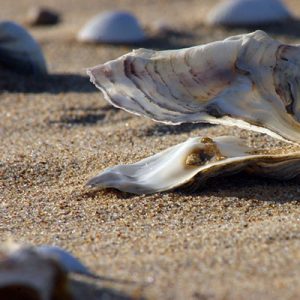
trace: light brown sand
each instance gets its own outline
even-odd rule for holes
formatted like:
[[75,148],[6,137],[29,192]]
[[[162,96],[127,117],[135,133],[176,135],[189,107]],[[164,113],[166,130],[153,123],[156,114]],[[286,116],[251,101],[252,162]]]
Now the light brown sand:
[[[90,16],[105,9],[120,8],[138,13],[143,24],[150,25],[153,20],[165,19],[178,27],[183,26],[194,35],[169,40],[172,47],[211,41],[246,30],[209,29],[201,26],[201,18],[214,1],[190,1],[168,0],[160,1],[108,0],[53,0],[43,2],[63,12],[64,23],[54,27],[30,29],[44,50],[52,76],[46,80],[28,80],[9,72],[1,72],[0,119],[0,230],[1,242],[10,237],[21,242],[33,244],[56,244],[71,251],[98,274],[116,278],[137,281],[138,285],[100,283],[98,290],[88,289],[89,293],[99,295],[94,297],[85,294],[80,299],[101,299],[102,286],[108,287],[106,295],[141,297],[149,299],[300,299],[300,179],[282,182],[241,175],[211,180],[203,190],[191,195],[179,191],[145,196],[135,196],[113,191],[89,193],[83,188],[85,182],[105,167],[123,163],[131,163],[196,135],[238,135],[244,137],[251,145],[271,148],[282,144],[264,135],[221,126],[195,125],[172,127],[161,125],[144,118],[135,116],[109,106],[85,76],[84,69],[116,57],[129,51],[128,47],[81,45],[74,41],[75,34]],[[24,13],[34,0],[1,0],[0,18],[24,21]],[[300,27],[293,26],[268,28],[273,36],[289,42],[300,43]],[[286,1],[296,15],[300,16],[300,6],[297,0]]]

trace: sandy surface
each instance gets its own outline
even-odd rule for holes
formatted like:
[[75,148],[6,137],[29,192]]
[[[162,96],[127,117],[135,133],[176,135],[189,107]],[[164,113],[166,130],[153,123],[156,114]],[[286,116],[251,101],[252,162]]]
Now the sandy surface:
[[[144,196],[135,196],[115,191],[89,192],[83,188],[86,181],[104,168],[116,164],[133,162],[197,135],[240,135],[251,145],[272,148],[281,143],[266,136],[231,127],[203,125],[167,126],[111,108],[85,76],[85,68],[99,64],[130,51],[128,47],[83,45],[76,42],[74,36],[89,17],[102,10],[116,8],[127,9],[139,14],[142,23],[149,27],[153,21],[164,19],[179,28],[186,28],[183,35],[155,41],[149,47],[163,48],[193,45],[248,31],[244,29],[235,30],[213,29],[201,25],[202,18],[214,1],[183,1],[175,0],[153,1],[52,0],[43,2],[63,12],[63,24],[48,28],[30,28],[31,33],[38,39],[45,53],[51,75],[46,79],[27,79],[10,72],[0,72],[0,192],[0,232],[1,242],[11,237],[18,241],[31,244],[55,244],[70,250],[99,275],[134,281],[138,284],[109,284],[97,281],[97,288],[91,285],[81,299],[100,299],[105,293],[106,299],[128,297],[152,299],[300,299],[300,179],[282,182],[241,175],[211,180],[204,189],[192,194],[180,191]],[[24,22],[24,13],[34,0],[1,0],[0,17]],[[297,22],[290,25],[267,28],[271,35],[287,42],[300,43],[300,27]],[[300,16],[300,6],[297,0],[287,1],[294,14]]]

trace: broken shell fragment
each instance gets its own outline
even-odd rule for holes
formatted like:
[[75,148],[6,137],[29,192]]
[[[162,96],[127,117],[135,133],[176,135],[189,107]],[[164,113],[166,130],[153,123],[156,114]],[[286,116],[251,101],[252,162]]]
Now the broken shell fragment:
[[[300,145],[300,105],[299,101],[300,79],[300,47],[284,44],[274,40],[261,30],[253,33],[231,37],[221,41],[185,49],[169,51],[158,51],[139,49],[110,62],[87,70],[92,82],[101,90],[108,101],[118,107],[139,115],[144,115],[158,121],[169,124],[207,122],[216,124],[233,125],[268,134]],[[114,188],[127,192],[138,194],[147,194],[170,190],[183,185],[188,185],[193,189],[199,187],[209,178],[244,171],[249,173],[283,180],[292,178],[300,174],[300,152],[298,148],[289,153],[280,154],[247,147],[241,140],[235,137],[202,138],[198,137],[172,147],[162,152],[131,165],[121,165],[106,169],[95,177],[88,181],[87,185],[96,188]]]
[[249,34],[239,35],[208,44],[179,50],[159,51],[140,49],[124,55],[117,59],[89,69],[88,73],[92,82],[102,91],[106,99],[115,106],[138,115],[143,115],[160,122],[171,124],[206,122],[215,124],[232,125],[269,134],[274,137],[297,143],[300,141],[300,104],[299,99],[300,83],[300,47],[284,44],[271,38],[261,30]]
[[102,13],[96,16],[90,21],[85,25],[78,35],[78,40],[84,42],[93,42],[118,44],[122,43],[126,44],[135,43],[141,42],[146,39],[145,34],[138,21],[133,15],[127,12],[116,11]]
[[206,20],[208,24],[214,25],[233,26],[237,27],[240,26],[251,26],[282,22],[292,18],[291,14],[284,4],[279,0],[226,0],[217,5],[208,15]]
[[189,139],[185,142],[170,148],[157,154],[130,165],[121,165],[106,169],[95,177],[88,181],[87,186],[100,189],[109,188],[114,188],[123,191],[136,194],[148,194],[170,190],[183,185],[189,184],[194,189],[204,184],[207,179],[221,174],[224,175],[236,173],[242,171],[261,176],[283,179],[290,179],[300,174],[300,152],[285,154],[267,154],[263,151],[245,146],[240,138],[224,136],[212,139],[207,137],[197,137]]
[[33,38],[23,27],[13,22],[8,21],[0,22],[0,65],[9,69],[25,74],[34,75],[47,73],[47,69],[45,60],[41,49],[37,42]]

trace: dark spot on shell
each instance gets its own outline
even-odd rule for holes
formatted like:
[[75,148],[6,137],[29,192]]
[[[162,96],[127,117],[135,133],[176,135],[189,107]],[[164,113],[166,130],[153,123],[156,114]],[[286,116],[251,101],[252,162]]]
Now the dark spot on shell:
[[220,111],[220,109],[217,105],[213,104],[211,104],[207,106],[205,110],[206,110],[207,114],[216,118],[222,118],[224,115],[224,113]]

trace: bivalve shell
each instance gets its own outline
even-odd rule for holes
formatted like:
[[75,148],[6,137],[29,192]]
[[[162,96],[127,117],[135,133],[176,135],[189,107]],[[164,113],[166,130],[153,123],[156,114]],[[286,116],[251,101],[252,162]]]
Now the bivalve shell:
[[222,2],[213,9],[208,15],[207,19],[207,23],[213,25],[236,26],[252,26],[273,23],[281,22],[291,18],[291,14],[284,4],[279,0],[227,0]]
[[96,16],[85,25],[78,35],[78,40],[84,42],[108,43],[117,44],[124,44],[137,43],[142,41],[146,39],[145,34],[138,21],[133,15],[127,12],[117,11],[112,11],[100,14]]

